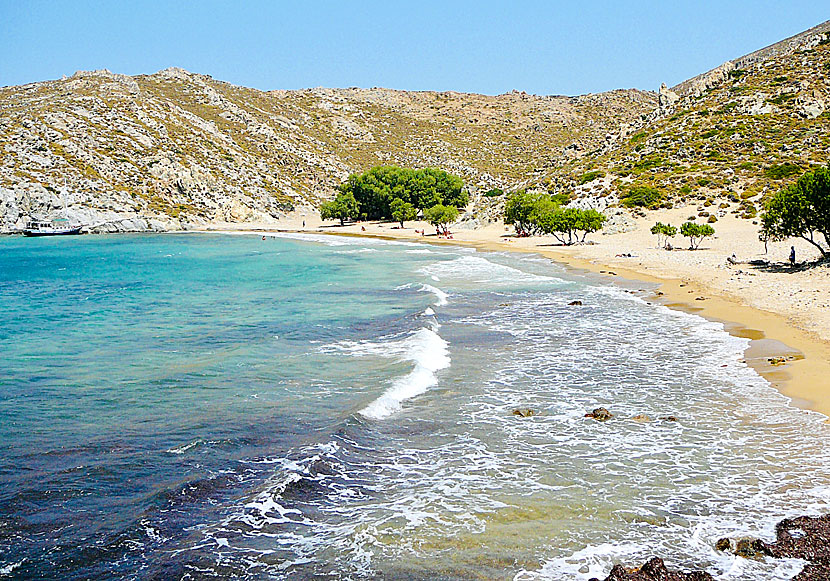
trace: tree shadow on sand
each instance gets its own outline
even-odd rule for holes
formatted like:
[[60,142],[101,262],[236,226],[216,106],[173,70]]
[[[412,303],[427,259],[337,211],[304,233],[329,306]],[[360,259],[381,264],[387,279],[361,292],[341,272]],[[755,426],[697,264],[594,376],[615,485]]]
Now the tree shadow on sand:
[[808,271],[821,266],[830,266],[830,258],[823,258],[813,261],[798,262],[794,264],[784,262],[752,261],[748,264],[752,269],[764,272],[777,273],[795,273]]

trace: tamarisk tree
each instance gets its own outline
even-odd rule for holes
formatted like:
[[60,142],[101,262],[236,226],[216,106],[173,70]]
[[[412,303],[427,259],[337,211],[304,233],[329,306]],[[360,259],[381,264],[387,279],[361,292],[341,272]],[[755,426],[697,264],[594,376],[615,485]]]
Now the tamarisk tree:
[[650,229],[652,234],[657,235],[658,239],[658,246],[665,248],[668,248],[669,239],[673,237],[677,234],[677,228],[671,225],[658,222]]
[[776,193],[765,205],[765,211],[762,215],[762,239],[781,240],[791,237],[800,237],[819,249],[824,257],[830,256],[830,167],[823,167],[804,174],[794,183]]
[[686,222],[681,227],[680,234],[690,238],[690,250],[696,250],[704,238],[714,235],[715,231],[711,225],[707,224],[699,224],[692,222]]

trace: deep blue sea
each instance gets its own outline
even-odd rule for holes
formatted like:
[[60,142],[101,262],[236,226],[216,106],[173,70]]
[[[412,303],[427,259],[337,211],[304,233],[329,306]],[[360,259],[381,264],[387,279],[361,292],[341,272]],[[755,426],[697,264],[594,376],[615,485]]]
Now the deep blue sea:
[[[533,256],[376,240],[308,235],[169,234],[0,239],[0,579],[580,579],[606,575],[615,562],[634,564],[657,554],[677,568],[704,568],[721,580],[790,579],[801,567],[797,561],[749,561],[714,552],[714,541],[722,536],[771,535],[774,523],[786,516],[830,511],[830,429],[823,416],[795,408],[742,361],[746,340],[729,336],[721,325],[651,303],[652,290],[623,282],[610,283]],[[601,405],[615,414],[604,424],[582,416]],[[517,408],[535,410],[531,418],[512,414]]]

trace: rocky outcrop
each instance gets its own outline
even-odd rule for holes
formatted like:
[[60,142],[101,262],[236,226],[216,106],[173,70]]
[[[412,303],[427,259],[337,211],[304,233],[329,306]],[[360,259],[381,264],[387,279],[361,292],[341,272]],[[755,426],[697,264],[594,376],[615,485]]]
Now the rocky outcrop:
[[[604,581],[714,581],[714,577],[703,571],[696,571],[688,573],[674,572],[667,569],[661,558],[653,558],[637,569],[627,569],[619,564],[613,567],[609,575]],[[598,577],[589,581],[599,581]]]

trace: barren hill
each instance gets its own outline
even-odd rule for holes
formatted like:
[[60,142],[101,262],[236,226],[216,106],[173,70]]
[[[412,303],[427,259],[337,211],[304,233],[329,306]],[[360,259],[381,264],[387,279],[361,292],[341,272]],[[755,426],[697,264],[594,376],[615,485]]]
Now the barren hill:
[[631,89],[576,97],[530,95],[519,91],[493,96],[447,92],[410,92],[385,89],[315,89],[265,92],[236,86],[176,68],[133,77],[103,71],[79,72],[68,78],[0,89],[0,231],[18,230],[30,218],[56,213],[66,203],[68,213],[97,231],[191,228],[215,221],[274,221],[294,207],[318,205],[348,174],[382,164],[441,168],[462,176],[473,194],[474,211],[492,218],[500,201],[475,195],[490,188],[541,187],[613,202],[619,190],[643,183],[667,191],[669,204],[731,195],[749,217],[751,198],[782,183],[774,168],[826,162],[830,141],[830,85],[830,48],[827,23],[659,93]]

